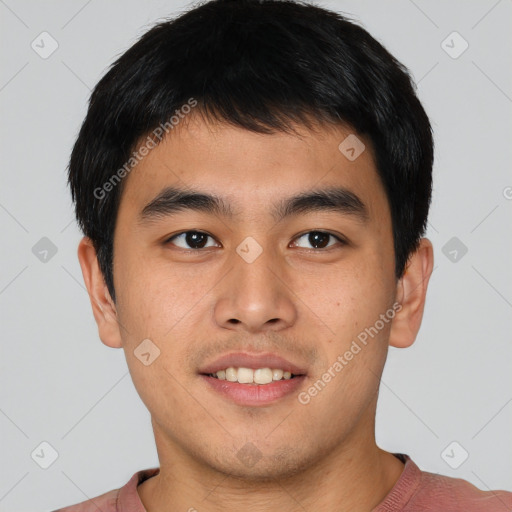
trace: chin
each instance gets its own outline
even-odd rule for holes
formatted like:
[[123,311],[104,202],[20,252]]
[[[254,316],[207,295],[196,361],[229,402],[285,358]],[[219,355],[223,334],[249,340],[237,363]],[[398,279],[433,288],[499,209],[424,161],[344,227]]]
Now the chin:
[[249,442],[241,449],[232,456],[227,457],[225,448],[220,454],[210,465],[214,470],[236,479],[242,480],[246,483],[252,483],[257,484],[290,478],[315,464],[318,455],[312,453],[310,458],[306,453],[293,450],[289,447],[277,449],[273,454],[258,452],[256,447]]

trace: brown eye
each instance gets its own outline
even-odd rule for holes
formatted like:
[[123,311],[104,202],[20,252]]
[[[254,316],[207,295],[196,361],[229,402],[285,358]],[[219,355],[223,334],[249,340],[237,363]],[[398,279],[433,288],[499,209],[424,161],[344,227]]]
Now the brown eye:
[[[331,233],[322,231],[311,231],[304,234],[297,238],[296,240],[305,239],[307,243],[311,244],[313,249],[323,249],[332,247],[335,243],[329,245],[329,239],[334,238],[344,246],[345,242],[335,235]],[[309,248],[308,246],[304,248]]]
[[[206,233],[198,231],[187,231],[173,236],[166,241],[166,243],[173,242],[173,244],[183,249],[202,249],[206,247],[212,247],[212,245],[206,246],[208,238],[213,239],[211,236]],[[181,244],[187,244],[188,246],[177,245],[174,241],[179,240]]]

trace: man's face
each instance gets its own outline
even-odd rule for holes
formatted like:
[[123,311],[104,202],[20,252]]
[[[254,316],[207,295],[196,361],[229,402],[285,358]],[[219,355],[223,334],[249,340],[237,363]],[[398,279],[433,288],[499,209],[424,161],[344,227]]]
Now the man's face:
[[[281,133],[265,135],[219,124],[209,126],[196,117],[176,129],[132,170],[125,182],[114,236],[114,281],[117,299],[116,307],[126,358],[136,388],[151,414],[159,448],[190,458],[202,466],[249,478],[286,476],[341,450],[349,450],[371,438],[379,379],[387,354],[390,320],[362,344],[357,335],[371,327],[393,306],[397,284],[394,275],[394,255],[390,211],[368,141],[359,136],[367,147],[353,162],[337,147],[352,132],[342,128],[324,128],[315,134],[302,129],[303,138]],[[233,353],[277,355],[299,368],[301,376],[270,384],[241,384],[218,380],[203,374],[219,357]],[[277,217],[277,206],[293,196],[342,187],[358,197],[366,209],[366,220],[353,208],[329,208],[319,200],[314,208],[296,208],[292,214]],[[232,210],[233,216],[186,208],[170,212],[161,199],[157,215],[154,208],[143,209],[168,187],[217,196]],[[148,366],[141,362],[139,344],[148,338],[161,352]],[[151,344],[142,359],[152,360],[156,353]],[[268,363],[278,370],[284,363]],[[331,379],[321,378],[331,368]],[[352,348],[353,358],[343,356]],[[317,382],[317,392],[308,392]],[[334,364],[343,359],[342,369]]]

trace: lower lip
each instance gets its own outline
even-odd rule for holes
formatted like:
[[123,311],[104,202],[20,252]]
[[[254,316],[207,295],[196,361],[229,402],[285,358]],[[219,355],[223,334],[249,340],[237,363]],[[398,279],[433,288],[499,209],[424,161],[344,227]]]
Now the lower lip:
[[304,375],[285,380],[275,381],[271,383],[262,385],[250,384],[242,384],[212,377],[205,375],[200,375],[204,380],[213,390],[230,399],[239,405],[246,406],[257,406],[270,404],[297,391],[303,383],[305,379]]

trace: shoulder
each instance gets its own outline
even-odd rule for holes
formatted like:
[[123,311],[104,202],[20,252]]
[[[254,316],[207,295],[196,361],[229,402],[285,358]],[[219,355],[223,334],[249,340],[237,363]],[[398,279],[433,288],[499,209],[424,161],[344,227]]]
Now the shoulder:
[[117,512],[117,501],[120,489],[115,489],[94,498],[62,508],[51,512],[97,512],[99,509],[103,512]]
[[454,478],[421,470],[408,455],[394,453],[404,464],[404,469],[400,477],[383,501],[372,512],[508,512],[512,512],[512,492],[501,490],[481,490],[469,482],[460,478]]
[[438,510],[441,505],[443,510],[448,510],[452,512],[507,512],[512,510],[512,492],[504,490],[482,490],[464,479],[445,476],[424,471],[420,471],[420,476],[418,488],[408,503],[406,510],[417,511]]
[[129,510],[135,512],[145,512],[143,505],[137,492],[137,486],[149,478],[159,473],[159,467],[137,471],[123,487],[109,491],[94,498],[59,509],[51,512],[98,512],[99,509],[102,512],[116,512],[124,510]]
[[131,510],[137,511],[143,509],[136,490],[138,484],[157,473],[159,468],[140,470],[136,472],[123,487],[109,491],[96,497],[52,511],[53,512],[98,512],[99,509],[102,512],[118,512],[118,510],[124,510],[129,506]]

